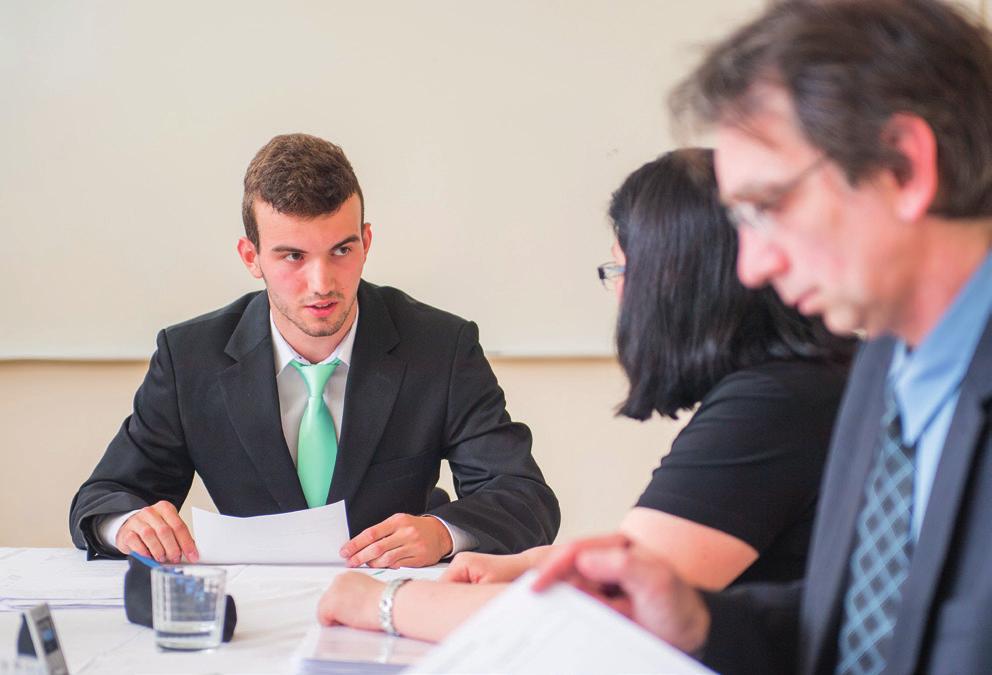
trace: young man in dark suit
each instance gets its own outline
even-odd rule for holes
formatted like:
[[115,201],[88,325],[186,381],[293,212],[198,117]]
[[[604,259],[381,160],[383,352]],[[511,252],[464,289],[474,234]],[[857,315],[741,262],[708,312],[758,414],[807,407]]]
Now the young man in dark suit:
[[[529,428],[509,420],[503,394],[479,345],[476,325],[418,302],[394,288],[377,287],[360,278],[373,239],[358,181],[341,148],[319,138],[298,134],[276,137],[260,150],[247,169],[243,205],[244,235],[237,250],[249,273],[265,282],[266,291],[248,294],[222,309],[163,330],[133,409],[94,471],[75,496],[69,513],[73,543],[95,555],[122,555],[133,550],[161,561],[198,560],[195,542],[178,513],[196,471],[222,514],[249,516],[286,512],[345,500],[352,538],[339,553],[352,565],[386,567],[430,565],[461,550],[512,552],[553,541],[560,519],[557,501],[532,457]],[[430,504],[442,459],[450,463],[460,499],[444,504]]]
[[655,633],[724,673],[992,673],[992,430],[992,48],[988,31],[961,11],[936,0],[825,0],[779,3],[716,47],[673,100],[715,127],[717,170],[721,194],[740,231],[738,274],[750,287],[772,284],[784,299],[843,333],[862,328],[869,338],[853,370],[836,427],[823,483],[805,581],[797,584],[752,586],[720,594],[701,594],[682,583],[666,564],[617,537],[579,543],[550,564],[540,584],[569,576]]

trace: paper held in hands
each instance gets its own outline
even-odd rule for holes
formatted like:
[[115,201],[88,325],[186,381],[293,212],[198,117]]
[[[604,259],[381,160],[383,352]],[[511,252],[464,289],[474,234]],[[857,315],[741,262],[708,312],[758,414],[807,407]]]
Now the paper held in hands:
[[196,508],[192,509],[194,536],[202,564],[240,564],[247,563],[270,564],[344,564],[338,550],[350,539],[344,500],[321,507],[286,513],[242,518],[217,514]]
[[570,586],[561,583],[541,593],[534,593],[530,588],[536,573],[530,572],[522,577],[503,593],[488,603],[410,670],[416,673],[482,673],[497,672],[510,674],[531,673],[655,673],[700,675],[713,673],[691,658],[652,635],[624,617]]

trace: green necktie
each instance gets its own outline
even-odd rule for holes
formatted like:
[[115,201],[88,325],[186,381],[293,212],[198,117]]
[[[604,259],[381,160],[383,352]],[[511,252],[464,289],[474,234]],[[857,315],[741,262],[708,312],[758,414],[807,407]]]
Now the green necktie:
[[337,442],[334,421],[324,402],[323,394],[326,383],[341,361],[335,359],[327,364],[305,365],[295,360],[290,363],[301,375],[306,383],[309,395],[306,408],[301,420],[298,441],[297,470],[305,497],[310,508],[326,505],[337,456]]

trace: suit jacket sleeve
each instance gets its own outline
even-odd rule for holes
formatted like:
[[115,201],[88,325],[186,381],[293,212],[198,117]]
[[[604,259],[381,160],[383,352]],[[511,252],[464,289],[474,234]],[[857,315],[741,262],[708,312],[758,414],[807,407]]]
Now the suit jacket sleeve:
[[803,581],[788,584],[764,583],[742,584],[718,593],[703,592],[703,597],[711,615],[711,625],[708,639],[702,651],[702,661],[709,667],[725,675],[759,673],[771,675],[797,672],[799,609]]
[[510,553],[553,542],[561,522],[558,503],[531,454],[531,433],[526,425],[512,421],[505,408],[504,396],[478,341],[478,329],[474,323],[468,322],[460,329],[448,389],[448,408],[445,421],[446,451],[459,499],[432,510],[432,514],[472,534],[478,542],[476,551],[494,553]]
[[91,557],[120,557],[119,551],[101,546],[93,530],[93,519],[97,516],[139,509],[164,499],[179,507],[184,500],[190,487],[194,471],[186,446],[177,400],[176,382],[166,333],[162,330],[157,337],[157,346],[144,381],[135,395],[133,412],[124,422],[90,477],[82,485],[72,501],[69,517],[72,540],[77,547],[86,549]]

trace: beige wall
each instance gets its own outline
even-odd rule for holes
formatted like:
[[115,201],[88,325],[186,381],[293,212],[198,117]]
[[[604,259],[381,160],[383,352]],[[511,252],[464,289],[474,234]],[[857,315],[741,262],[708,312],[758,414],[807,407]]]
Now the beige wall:
[[[487,348],[516,356],[608,355],[612,327],[606,320],[612,300],[598,290],[590,269],[609,256],[610,237],[603,213],[610,194],[631,171],[671,146],[663,100],[666,91],[698,59],[698,47],[752,14],[764,0],[532,2],[298,0],[284,3],[249,0],[146,2],[0,2],[0,74],[3,108],[0,130],[0,201],[3,205],[0,304],[13,320],[0,331],[0,358],[145,358],[158,328],[212,309],[257,286],[232,254],[240,229],[241,178],[252,155],[274,134],[301,130],[342,144],[360,178],[375,241],[364,278],[397,286],[424,302],[476,321]],[[62,298],[70,287],[74,302],[61,303],[57,322],[35,297]]]
[[[130,409],[132,396],[144,373],[145,362],[0,362],[0,515],[0,546],[70,546],[67,528],[68,506],[77,487],[87,476]],[[492,363],[507,396],[510,415],[531,425],[535,439],[535,455],[560,500],[564,519],[558,540],[611,529],[636,498],[662,453],[667,451],[680,424],[656,419],[643,424],[613,417],[612,411],[626,389],[622,373],[612,359],[499,359]],[[198,482],[188,503],[207,507],[211,502]]]

